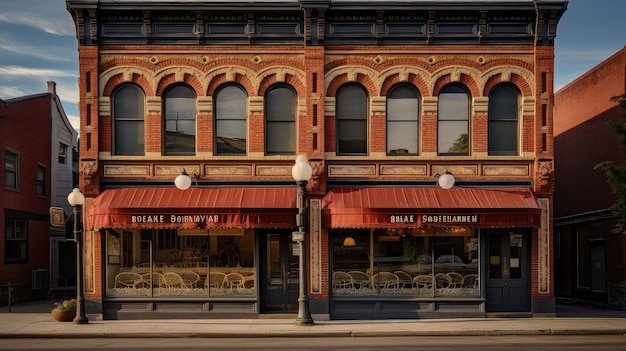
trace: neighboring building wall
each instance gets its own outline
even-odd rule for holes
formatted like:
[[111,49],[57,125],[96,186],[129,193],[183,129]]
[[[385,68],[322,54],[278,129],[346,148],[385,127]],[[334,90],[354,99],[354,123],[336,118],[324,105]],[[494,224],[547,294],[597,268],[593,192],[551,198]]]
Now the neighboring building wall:
[[[50,181],[51,177],[50,152],[51,139],[50,135],[51,125],[50,112],[51,94],[41,94],[7,100],[0,116],[0,165],[0,179],[4,180],[0,188],[0,226],[2,235],[0,239],[0,287],[5,295],[7,283],[14,285],[14,294],[20,300],[26,300],[47,295],[46,285],[34,291],[31,286],[32,271],[42,269],[47,271],[49,264],[50,231],[49,214],[51,187]],[[26,243],[19,250],[26,250],[19,255],[22,259],[8,260],[6,256],[6,230],[7,220],[26,224]],[[18,189],[7,189],[5,181],[5,156],[7,151],[18,155]],[[45,168],[45,195],[38,195],[38,170],[40,166]],[[0,303],[7,303],[4,298]]]
[[[51,207],[62,207],[67,215],[71,215],[72,209],[67,200],[67,196],[78,184],[74,182],[74,170],[76,166],[74,154],[77,149],[77,142],[78,132],[73,128],[66,115],[60,100],[56,92],[56,82],[48,82],[48,92],[52,97],[50,113],[52,117],[51,144],[50,162],[51,166]],[[66,228],[51,227],[50,274],[50,290],[62,289],[75,286],[76,280],[75,243],[66,238],[67,234],[71,229],[73,218],[69,218]],[[59,157],[59,145],[65,145],[65,156],[62,163]]]
[[623,122],[623,108],[610,98],[626,94],[626,47],[557,92],[555,96],[555,156],[556,160],[555,221],[557,240],[557,296],[604,303],[614,306],[626,306],[626,274],[625,265],[626,241],[621,234],[612,233],[615,222],[608,208],[615,201],[603,171],[594,168],[598,162],[610,161],[620,164],[624,161],[625,146],[619,142],[622,137],[605,124],[611,120]]

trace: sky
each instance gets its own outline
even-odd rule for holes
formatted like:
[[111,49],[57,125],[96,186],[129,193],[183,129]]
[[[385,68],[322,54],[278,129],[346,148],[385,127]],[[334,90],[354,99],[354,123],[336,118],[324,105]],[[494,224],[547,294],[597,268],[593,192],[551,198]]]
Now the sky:
[[[53,81],[57,83],[56,89],[68,118],[75,128],[79,129],[78,100],[78,48],[73,21],[65,6],[65,0],[0,0],[0,98],[6,100],[11,98],[47,92],[47,81]],[[555,44],[555,92],[601,62],[626,46],[626,0],[570,0],[567,10],[559,22]]]

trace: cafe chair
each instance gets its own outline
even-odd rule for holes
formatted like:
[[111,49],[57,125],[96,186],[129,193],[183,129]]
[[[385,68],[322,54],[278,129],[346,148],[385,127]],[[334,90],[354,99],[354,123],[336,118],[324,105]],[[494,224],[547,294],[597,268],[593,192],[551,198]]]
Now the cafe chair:
[[114,288],[136,288],[137,284],[141,283],[142,278],[140,274],[132,272],[121,272],[116,275],[115,279],[115,283]]
[[411,276],[407,273],[403,271],[395,271],[394,273],[399,279],[399,287],[402,288],[408,288],[412,287],[413,283],[413,280]]
[[350,272],[346,272],[351,276],[352,280],[352,285],[356,288],[358,289],[370,287],[371,281],[370,275],[366,273],[361,271],[348,271]]
[[353,282],[352,276],[349,274],[345,272],[341,271],[337,271],[333,273],[333,284],[334,288],[343,289],[347,289],[352,288],[354,287]]
[[178,273],[181,277],[183,279],[184,285],[187,288],[195,288],[198,286],[198,282],[200,282],[200,277],[198,273],[192,271],[188,271],[186,270],[184,271],[179,271]]
[[226,285],[232,290],[234,289],[239,290],[243,289],[245,286],[245,279],[242,274],[234,272],[226,274]]
[[389,272],[380,272],[372,275],[372,283],[374,288],[383,289],[397,288],[399,285],[399,277],[393,273]]
[[451,280],[449,287],[452,288],[461,288],[463,285],[463,281],[464,279],[462,275],[458,273],[454,272],[451,272],[447,273]]
[[210,272],[207,279],[205,283],[205,287],[208,288],[218,288],[220,289],[224,287],[226,280],[226,274],[221,272]]
[[449,288],[452,282],[452,280],[448,274],[446,273],[439,273],[435,275],[435,280],[436,288]]
[[421,289],[431,289],[433,285],[433,276],[431,275],[419,275],[413,278],[413,283],[416,288]]
[[178,273],[172,272],[167,272],[162,275],[165,282],[165,286],[168,288],[182,288],[185,286],[184,282],[182,278]]

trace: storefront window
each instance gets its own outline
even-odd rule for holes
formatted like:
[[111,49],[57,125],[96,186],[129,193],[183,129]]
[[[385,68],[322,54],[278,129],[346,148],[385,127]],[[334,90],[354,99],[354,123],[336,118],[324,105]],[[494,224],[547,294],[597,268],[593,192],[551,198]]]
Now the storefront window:
[[480,297],[478,262],[478,236],[476,230],[464,228],[457,229],[391,229],[339,230],[333,231],[333,257],[332,292],[334,296],[403,296],[426,297]]
[[107,256],[107,297],[255,297],[254,250],[254,232],[242,229],[224,230],[164,230],[145,230],[123,231],[118,236],[108,231],[106,244]]

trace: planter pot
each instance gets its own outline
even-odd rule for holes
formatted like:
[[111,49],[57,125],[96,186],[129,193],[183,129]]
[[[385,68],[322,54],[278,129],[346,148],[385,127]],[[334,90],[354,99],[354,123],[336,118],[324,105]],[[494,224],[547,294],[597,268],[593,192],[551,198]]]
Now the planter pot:
[[54,308],[51,313],[54,319],[61,322],[66,321],[71,321],[75,318],[76,314],[76,310],[74,309],[67,310],[59,309],[58,309]]

